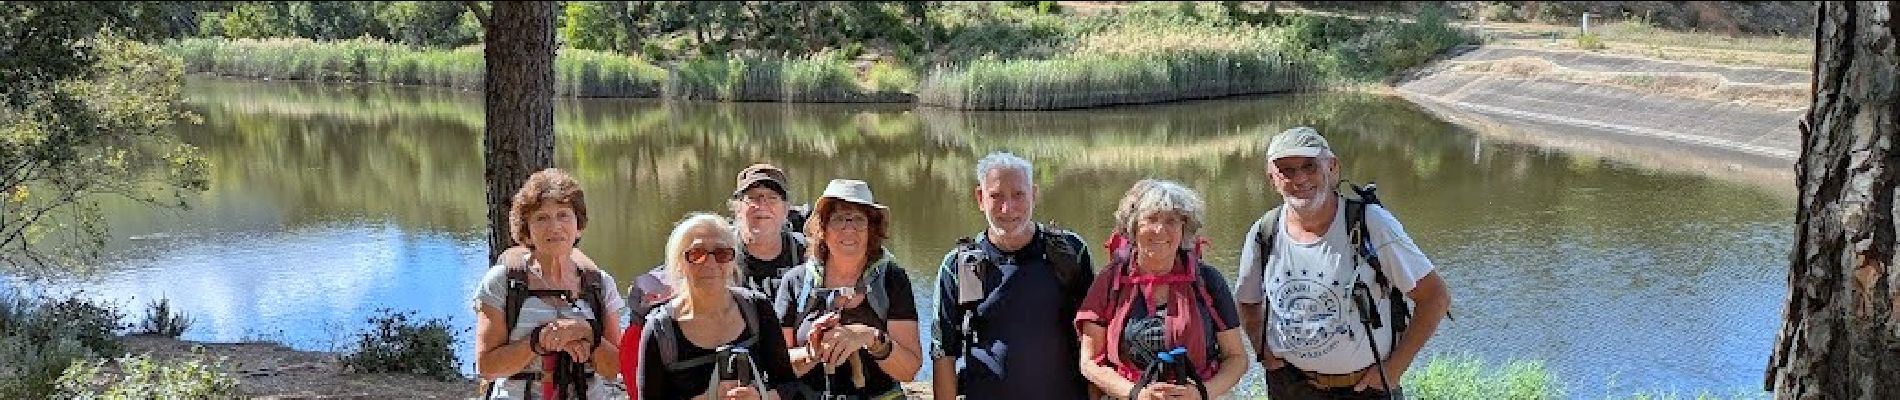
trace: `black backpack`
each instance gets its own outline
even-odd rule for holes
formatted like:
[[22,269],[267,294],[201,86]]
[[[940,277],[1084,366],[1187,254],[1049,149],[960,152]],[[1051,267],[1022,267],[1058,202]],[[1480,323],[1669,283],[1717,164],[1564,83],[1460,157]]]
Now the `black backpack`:
[[[523,254],[521,264],[507,263],[505,259],[503,267],[507,269],[507,289],[503,304],[504,318],[504,332],[512,333],[517,324],[521,308],[528,297],[552,297],[561,298],[571,303],[576,300],[570,292],[563,290],[529,289],[527,264],[531,262],[531,254]],[[605,272],[590,264],[580,264],[578,275],[581,281],[579,300],[585,300],[596,320],[591,324],[593,339],[597,344],[603,337],[606,316],[600,294],[603,286]],[[492,393],[494,381],[482,380],[479,389],[484,397]],[[522,379],[531,381],[540,379],[537,375],[524,376],[517,374]]]
[[[1382,320],[1375,317],[1371,327],[1376,329],[1387,323],[1391,326],[1389,343],[1394,343],[1407,327],[1412,316],[1411,299],[1402,291],[1393,285],[1383,269],[1377,253],[1370,247],[1365,216],[1367,205],[1382,205],[1376,194],[1376,184],[1369,183],[1363,187],[1345,182],[1354,196],[1344,196],[1344,216],[1355,260],[1369,266],[1374,272],[1374,292],[1382,294],[1391,302],[1391,310]],[[1255,245],[1262,252],[1256,260],[1260,271],[1264,274],[1272,253],[1275,236],[1280,228],[1281,207],[1277,206],[1261,217],[1260,228],[1253,238]],[[1264,308],[1271,314],[1271,306]]]
[[[978,243],[982,233],[967,237],[959,238],[954,251],[957,271],[971,270],[978,279],[974,283],[964,279],[958,279],[959,292],[968,286],[970,290],[980,291],[983,295],[973,301],[959,302],[958,307],[964,310],[964,316],[958,331],[963,336],[966,356],[968,348],[980,338],[975,337],[987,321],[976,313],[976,309],[1000,283],[1001,270]],[[1092,280],[1084,278],[1086,272],[1091,272],[1094,266],[1082,264],[1080,249],[1070,243],[1069,238],[1077,235],[1072,232],[1049,225],[1038,225],[1036,240],[1044,241],[1046,248],[1043,256],[1050,262],[1060,283],[1060,290],[1065,301],[1060,315],[1073,315],[1078,311],[1082,298],[1086,295]]]

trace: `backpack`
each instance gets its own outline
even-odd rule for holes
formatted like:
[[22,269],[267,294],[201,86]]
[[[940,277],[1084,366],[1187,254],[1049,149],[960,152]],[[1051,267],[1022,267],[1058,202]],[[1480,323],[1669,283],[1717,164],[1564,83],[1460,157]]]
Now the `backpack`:
[[[743,286],[761,293],[776,293],[778,288],[782,283],[783,270],[774,271],[760,276],[752,276],[750,268],[741,262],[738,269],[739,283]],[[808,239],[802,232],[787,230],[782,232],[782,236],[789,236],[789,240],[780,239],[784,242],[781,251],[781,257],[785,254],[790,254],[794,257],[802,259],[809,245]],[[740,260],[743,261],[746,255],[741,244],[739,251]]]
[[[889,294],[884,288],[888,269],[895,267],[888,261],[891,257],[887,249],[878,261],[872,262],[870,267],[865,270],[858,285],[849,289],[866,295],[865,300],[872,308],[879,319],[887,321],[890,304]],[[830,293],[821,293],[836,289],[822,289],[818,287],[824,275],[822,268],[817,262],[809,260],[798,268],[805,268],[805,279],[794,294],[797,302],[797,313],[812,310],[814,299]]]
[[[527,264],[532,262],[532,254],[523,254],[521,264],[507,263],[505,259],[503,267],[507,268],[507,290],[504,302],[504,332],[512,333],[517,324],[521,308],[528,297],[559,297],[572,304],[576,299],[571,297],[572,293],[564,290],[528,289]],[[596,319],[591,325],[593,338],[597,344],[603,337],[605,319],[604,304],[601,300],[601,292],[604,272],[592,264],[579,264],[578,275],[581,281],[579,300],[585,300]],[[481,393],[485,396],[492,392],[494,381],[482,380],[480,384]]]
[[[1001,270],[979,243],[982,233],[958,239],[954,258],[959,276],[957,283],[959,293],[972,292],[975,298],[969,298],[959,295],[957,306],[965,311],[958,330],[963,338],[964,354],[968,354],[968,348],[980,339],[976,336],[986,324],[987,320],[976,312],[976,308],[988,299],[988,294],[1000,285]],[[1084,272],[1092,272],[1093,266],[1083,265],[1080,252],[1067,238],[1077,236],[1073,232],[1056,228],[1051,225],[1038,225],[1035,240],[1043,240],[1046,246],[1044,257],[1054,269],[1064,301],[1061,315],[1074,315],[1093,281],[1084,278]],[[963,279],[965,270],[976,279]]]
[[[680,305],[680,296],[654,307],[654,311],[645,317],[645,329],[653,332],[661,362],[668,371],[678,372],[717,361],[719,354],[715,353],[681,360],[679,354],[678,336],[675,331]],[[728,287],[734,302],[739,302],[738,307],[745,322],[745,331],[749,336],[734,347],[751,348],[762,338],[759,324],[765,321],[758,318],[758,312],[751,302],[763,299],[764,295],[750,289],[737,287]]]
[[[1212,296],[1200,272],[1205,265],[1203,256],[1206,243],[1205,238],[1196,238],[1193,247],[1187,251],[1187,262],[1190,266],[1187,275],[1175,274],[1160,276],[1138,277],[1131,273],[1134,267],[1132,239],[1114,233],[1105,244],[1111,259],[1101,274],[1114,274],[1109,277],[1106,295],[1108,299],[1121,299],[1124,293],[1141,280],[1150,281],[1171,281],[1182,280],[1187,282],[1201,313],[1207,317],[1215,327],[1231,325],[1220,314]],[[1211,375],[1218,358],[1215,353],[1209,352],[1209,364],[1200,369],[1190,368],[1195,371],[1203,371]],[[1215,331],[1209,331],[1204,346],[1215,346],[1217,341],[1214,336]],[[1117,372],[1134,372],[1140,375],[1146,375],[1144,370],[1125,365],[1130,371],[1118,368]],[[1119,339],[1112,339],[1107,343],[1116,343]],[[1120,336],[1121,332],[1108,333]],[[1097,355],[1099,360],[1107,355]],[[1123,318],[1123,316],[1113,316],[1112,318]]]
[[[1374,271],[1374,293],[1382,293],[1391,304],[1391,311],[1382,319],[1373,317],[1370,328],[1376,329],[1389,324],[1391,328],[1388,343],[1395,343],[1407,327],[1412,316],[1412,301],[1397,286],[1393,285],[1383,269],[1377,253],[1371,248],[1365,214],[1368,205],[1383,205],[1376,195],[1376,182],[1362,186],[1346,183],[1355,197],[1344,196],[1344,217],[1355,259],[1355,265],[1362,263]],[[1261,228],[1253,238],[1255,245],[1263,253],[1255,260],[1264,275],[1272,253],[1275,236],[1280,229],[1280,219],[1282,207],[1277,206],[1261,217],[1260,223]],[[1271,306],[1265,308],[1271,314]],[[1447,318],[1452,319],[1448,311]]]

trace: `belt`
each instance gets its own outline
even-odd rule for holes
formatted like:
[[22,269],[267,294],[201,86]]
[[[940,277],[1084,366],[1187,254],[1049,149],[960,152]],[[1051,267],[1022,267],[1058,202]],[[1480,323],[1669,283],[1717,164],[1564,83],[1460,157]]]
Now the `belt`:
[[1350,388],[1354,386],[1370,371],[1370,367],[1346,374],[1326,374],[1307,371],[1296,367],[1288,366],[1294,368],[1306,376],[1309,383],[1321,389],[1327,389]]

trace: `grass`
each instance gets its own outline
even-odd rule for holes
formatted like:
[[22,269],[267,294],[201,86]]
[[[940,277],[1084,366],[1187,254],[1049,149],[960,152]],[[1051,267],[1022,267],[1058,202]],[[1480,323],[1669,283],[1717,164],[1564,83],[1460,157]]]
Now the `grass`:
[[1191,10],[1184,6],[1143,4],[1132,8],[1128,14],[1077,24],[1069,33],[1071,41],[1038,45],[1058,48],[1056,55],[1044,58],[982,58],[931,69],[917,89],[919,103],[956,109],[999,110],[1044,110],[1165,101],[1348,86],[1381,81],[1401,70],[1421,64],[1443,50],[1476,40],[1447,23],[1441,14],[1430,12],[1408,21],[1385,19],[1360,20],[1310,15],[1290,15],[1263,26],[1222,19],[1206,8]]
[[1436,356],[1419,368],[1406,374],[1404,386],[1406,397],[1424,399],[1552,399],[1564,397],[1564,390],[1551,371],[1538,361],[1510,361],[1496,368],[1487,368],[1485,362],[1469,355]]
[[[182,58],[186,71],[265,80],[296,80],[334,82],[370,82],[448,87],[465,90],[481,90],[484,71],[484,56],[478,46],[452,50],[420,49],[373,39],[358,39],[321,42],[305,39],[216,39],[192,38],[168,41],[163,46],[165,53]],[[664,71],[640,59],[591,50],[562,49],[555,61],[557,94],[569,96],[651,97],[658,94]]]
[[866,88],[858,83],[855,70],[848,61],[821,55],[797,58],[739,57],[724,59],[698,59],[679,62],[672,67],[663,92],[665,98],[689,100],[811,102],[909,102],[902,77],[883,72],[883,87]]

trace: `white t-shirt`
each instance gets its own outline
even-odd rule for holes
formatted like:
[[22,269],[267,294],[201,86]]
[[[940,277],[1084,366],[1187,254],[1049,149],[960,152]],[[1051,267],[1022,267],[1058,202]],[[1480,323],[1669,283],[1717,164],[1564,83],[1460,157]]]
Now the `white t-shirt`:
[[[529,297],[523,300],[516,324],[508,334],[509,341],[523,340],[538,326],[559,318],[594,319],[590,305],[583,299],[578,299],[574,308],[553,305],[539,298]],[[507,267],[498,265],[490,268],[484,276],[474,295],[475,306],[491,306],[504,311],[508,287]],[[589,399],[626,399],[625,389],[618,378],[604,379],[596,374],[587,391]],[[599,297],[604,303],[603,312],[619,314],[625,311],[625,301],[616,291],[617,284],[611,275],[603,272]],[[504,379],[496,382],[498,390],[490,399],[523,399],[528,382]],[[530,363],[519,372],[540,372],[543,364],[537,360]],[[534,267],[530,267],[530,275],[534,274]]]
[[[1262,228],[1258,219],[1245,237],[1240,262],[1239,284],[1235,294],[1238,303],[1259,304],[1270,298],[1269,315],[1264,328],[1268,348],[1277,356],[1304,370],[1328,374],[1350,374],[1374,363],[1358,311],[1352,303],[1351,292],[1355,278],[1364,281],[1371,290],[1380,316],[1390,312],[1390,300],[1376,282],[1370,266],[1355,265],[1345,215],[1345,204],[1342,198],[1332,224],[1320,240],[1309,243],[1296,242],[1286,232],[1285,207],[1281,207],[1279,234],[1273,235],[1273,258],[1263,267],[1259,261],[1261,250],[1255,239]],[[1399,222],[1383,207],[1373,205],[1366,208],[1365,216],[1369,241],[1378,255],[1388,279],[1401,291],[1409,293],[1420,279],[1433,270],[1433,265],[1403,229]],[[1381,359],[1389,354],[1392,338],[1389,323],[1371,334]]]

